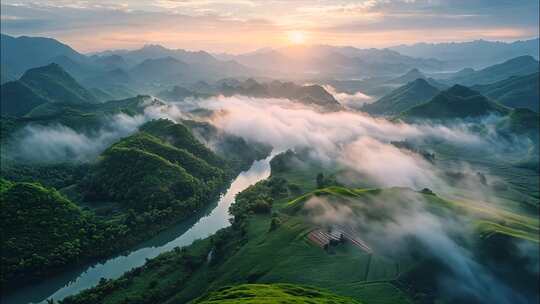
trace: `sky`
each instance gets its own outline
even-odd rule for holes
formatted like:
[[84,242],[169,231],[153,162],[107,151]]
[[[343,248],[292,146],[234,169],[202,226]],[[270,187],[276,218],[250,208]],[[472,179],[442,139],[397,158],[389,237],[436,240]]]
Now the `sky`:
[[533,0],[299,0],[85,0],[1,0],[1,32],[12,35],[43,36],[55,38],[82,52],[89,52],[119,48],[134,49],[146,44],[160,44],[170,48],[180,48],[215,52],[242,53],[265,47],[279,47],[295,44],[314,44],[347,45],[365,48],[372,47],[383,47],[420,42],[468,41],[478,39],[509,41],[532,38],[539,35],[539,0]]

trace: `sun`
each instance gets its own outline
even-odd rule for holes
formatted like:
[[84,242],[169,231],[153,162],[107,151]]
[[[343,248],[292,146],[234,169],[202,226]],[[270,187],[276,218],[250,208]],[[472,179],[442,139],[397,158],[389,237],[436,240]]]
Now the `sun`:
[[306,35],[304,32],[300,31],[290,31],[288,32],[287,33],[287,37],[291,44],[304,44],[306,41]]

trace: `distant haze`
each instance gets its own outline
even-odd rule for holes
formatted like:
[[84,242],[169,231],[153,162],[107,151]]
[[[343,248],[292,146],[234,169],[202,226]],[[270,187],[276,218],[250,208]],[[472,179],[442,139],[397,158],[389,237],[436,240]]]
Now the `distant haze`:
[[146,44],[158,43],[170,48],[199,49],[216,52],[243,53],[264,47],[281,47],[290,45],[309,44],[348,45],[365,48],[370,47],[385,47],[422,42],[468,41],[478,39],[509,41],[532,38],[538,36],[539,1],[504,1],[398,0],[394,1],[374,0],[271,1],[253,0],[187,0],[183,1],[169,0],[131,0],[123,1],[101,0],[47,0],[43,1],[23,0],[4,0],[1,5],[1,24],[3,32],[11,35],[48,36],[61,40],[82,52],[88,52],[119,48],[134,49]]

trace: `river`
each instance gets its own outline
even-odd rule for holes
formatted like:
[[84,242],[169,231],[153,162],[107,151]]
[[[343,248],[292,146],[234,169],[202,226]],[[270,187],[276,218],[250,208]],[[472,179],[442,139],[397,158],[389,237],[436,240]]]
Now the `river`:
[[194,240],[208,237],[220,229],[230,225],[229,221],[231,217],[227,211],[234,200],[235,195],[255,183],[266,178],[270,175],[270,168],[269,164],[271,156],[266,159],[254,162],[248,170],[240,173],[231,184],[228,190],[220,198],[217,203],[213,204],[190,220],[181,223],[163,231],[151,239],[128,251],[101,262],[83,266],[68,270],[60,275],[49,278],[38,284],[31,285],[18,290],[14,293],[2,298],[2,303],[11,304],[44,303],[48,299],[60,300],[67,296],[75,294],[85,289],[95,286],[101,278],[111,279],[120,277],[124,272],[143,265],[147,259],[151,259],[164,252],[172,250],[174,247],[190,245]]

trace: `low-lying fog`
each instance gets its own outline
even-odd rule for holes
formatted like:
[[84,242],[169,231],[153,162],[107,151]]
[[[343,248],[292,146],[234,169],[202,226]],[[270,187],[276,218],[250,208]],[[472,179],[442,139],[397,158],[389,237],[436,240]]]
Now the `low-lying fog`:
[[[356,173],[376,185],[383,187],[403,186],[418,190],[426,187],[444,195],[450,187],[441,168],[418,153],[396,147],[392,142],[424,143],[434,141],[476,149],[482,149],[491,155],[502,151],[495,133],[488,133],[481,136],[471,130],[471,125],[467,123],[456,123],[451,125],[425,124],[410,124],[372,117],[361,112],[347,111],[324,113],[299,103],[283,99],[252,98],[243,96],[219,97],[146,107],[144,114],[132,116],[121,114],[105,118],[106,122],[100,131],[89,134],[79,133],[67,127],[58,125],[45,127],[29,126],[21,130],[11,152],[17,159],[25,161],[92,161],[107,147],[120,138],[135,132],[140,125],[149,120],[157,118],[168,118],[173,120],[194,119],[188,111],[196,106],[212,110],[214,114],[204,118],[224,132],[239,136],[251,141],[258,141],[272,145],[277,152],[289,149],[307,150],[312,158],[319,160],[323,166],[332,166]],[[385,209],[391,220],[384,224],[373,222],[345,208],[338,210],[323,201],[311,201],[308,205],[323,206],[331,221],[370,227],[362,237],[380,248],[393,244],[389,251],[406,250],[408,245],[402,243],[406,236],[414,235],[428,251],[452,271],[437,282],[451,294],[456,292],[469,294],[487,303],[525,303],[526,299],[516,295],[478,262],[469,251],[450,236],[458,234],[463,240],[470,236],[468,226],[459,219],[436,216],[425,210],[425,203],[416,197],[411,197],[409,206],[391,206],[386,202],[380,202],[376,207]],[[462,181],[469,195],[487,200],[491,199],[491,194],[478,179],[471,178]],[[353,95],[336,95],[337,99],[344,103],[351,102],[371,102],[370,98],[360,93]],[[465,161],[455,169],[476,177],[476,172]],[[486,120],[486,125],[496,124],[497,118],[491,117]],[[329,221],[325,217],[313,220]]]

